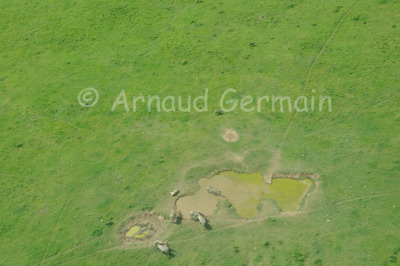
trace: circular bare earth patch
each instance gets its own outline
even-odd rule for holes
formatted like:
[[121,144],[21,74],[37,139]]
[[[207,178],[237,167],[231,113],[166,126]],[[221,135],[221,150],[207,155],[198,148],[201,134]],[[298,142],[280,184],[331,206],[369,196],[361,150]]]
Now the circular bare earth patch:
[[123,226],[119,233],[120,237],[124,240],[125,243],[138,242],[143,242],[150,241],[155,239],[157,235],[165,229],[164,217],[151,212],[140,214],[127,221]]
[[239,135],[238,134],[235,130],[231,129],[226,129],[222,137],[223,137],[224,140],[228,142],[235,142],[239,139]]

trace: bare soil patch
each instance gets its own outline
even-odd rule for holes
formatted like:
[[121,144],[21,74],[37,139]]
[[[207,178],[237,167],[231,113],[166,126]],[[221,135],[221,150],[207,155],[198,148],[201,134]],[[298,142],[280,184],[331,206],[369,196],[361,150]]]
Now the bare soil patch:
[[309,178],[312,179],[317,179],[321,176],[319,174],[315,173],[300,172],[298,173],[287,173],[273,172],[272,176],[273,180],[275,178],[282,178],[299,179]]
[[224,140],[228,142],[237,142],[235,141],[239,140],[239,136],[237,132],[235,130],[231,129],[226,129],[222,137],[223,137]]
[[120,238],[124,240],[125,243],[142,242],[149,242],[156,239],[160,232],[162,232],[165,228],[165,219],[164,217],[153,212],[142,213],[137,215],[130,219],[124,224],[119,232]]

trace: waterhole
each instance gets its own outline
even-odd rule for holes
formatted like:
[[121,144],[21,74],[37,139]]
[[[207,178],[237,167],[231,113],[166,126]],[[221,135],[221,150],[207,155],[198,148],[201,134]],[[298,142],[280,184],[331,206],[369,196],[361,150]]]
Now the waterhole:
[[[257,208],[261,199],[269,199],[275,201],[278,207],[283,211],[296,211],[299,207],[302,199],[307,193],[313,183],[310,179],[306,179],[300,180],[288,178],[274,178],[271,184],[264,183],[261,173],[244,174],[231,171],[226,171],[214,176],[210,178],[203,178],[199,180],[200,190],[193,195],[182,197],[177,202],[177,207],[182,213],[184,218],[188,218],[191,210],[197,210],[206,215],[210,215],[216,210],[218,201],[227,200],[231,203],[238,215],[244,218],[252,218],[258,214]],[[207,188],[210,187],[220,190],[222,196],[217,196],[209,193]]]

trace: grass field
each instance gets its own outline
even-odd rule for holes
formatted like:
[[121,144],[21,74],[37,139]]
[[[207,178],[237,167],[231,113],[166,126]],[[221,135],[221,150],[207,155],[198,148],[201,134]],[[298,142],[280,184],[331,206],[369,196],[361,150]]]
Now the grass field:
[[[1,0],[0,8],[0,265],[115,265],[203,265],[394,265],[400,263],[400,198],[399,189],[400,167],[400,0],[280,1],[199,0],[163,1]],[[197,223],[167,224],[159,239],[168,240],[174,256],[168,257],[157,251],[151,243],[125,245],[118,232],[129,218],[149,209],[168,218],[171,198],[168,192],[178,186],[186,193],[196,192],[198,180],[222,169],[266,173],[273,171],[319,173],[320,186],[308,198],[303,210],[295,215],[281,215],[272,202],[265,201],[260,206],[261,216],[247,220],[239,218],[227,203],[220,204],[218,212],[210,218],[213,230],[205,230]],[[332,112],[273,112],[267,108],[259,112],[235,111],[216,116],[221,95],[229,87],[238,91],[229,97],[276,95],[299,96],[326,95],[332,97]],[[195,97],[203,94],[208,87],[208,112],[150,112],[140,103],[136,112],[126,112],[121,104],[111,113],[111,106],[123,88],[131,105],[132,96],[147,95]],[[99,102],[91,108],[82,107],[77,100],[78,93],[89,86],[99,91]],[[221,137],[228,127],[238,133],[239,141],[229,143]]]

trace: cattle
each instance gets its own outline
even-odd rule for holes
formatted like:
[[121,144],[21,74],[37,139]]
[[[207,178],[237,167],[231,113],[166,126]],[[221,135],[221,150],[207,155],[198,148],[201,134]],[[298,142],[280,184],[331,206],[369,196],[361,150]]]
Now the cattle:
[[179,192],[180,191],[176,188],[174,191],[170,192],[171,196],[173,196],[173,197],[177,195]]
[[198,211],[192,211],[194,210],[190,211],[190,215],[193,220],[198,220],[202,226],[203,225],[206,229],[208,227],[208,223],[206,218],[203,214]]
[[159,240],[157,240],[154,242],[154,246],[158,249],[163,253],[168,255],[170,252],[168,245],[168,241],[163,242]]
[[216,196],[222,196],[221,191],[218,189],[211,187],[207,187],[207,191],[211,194],[212,194]]

